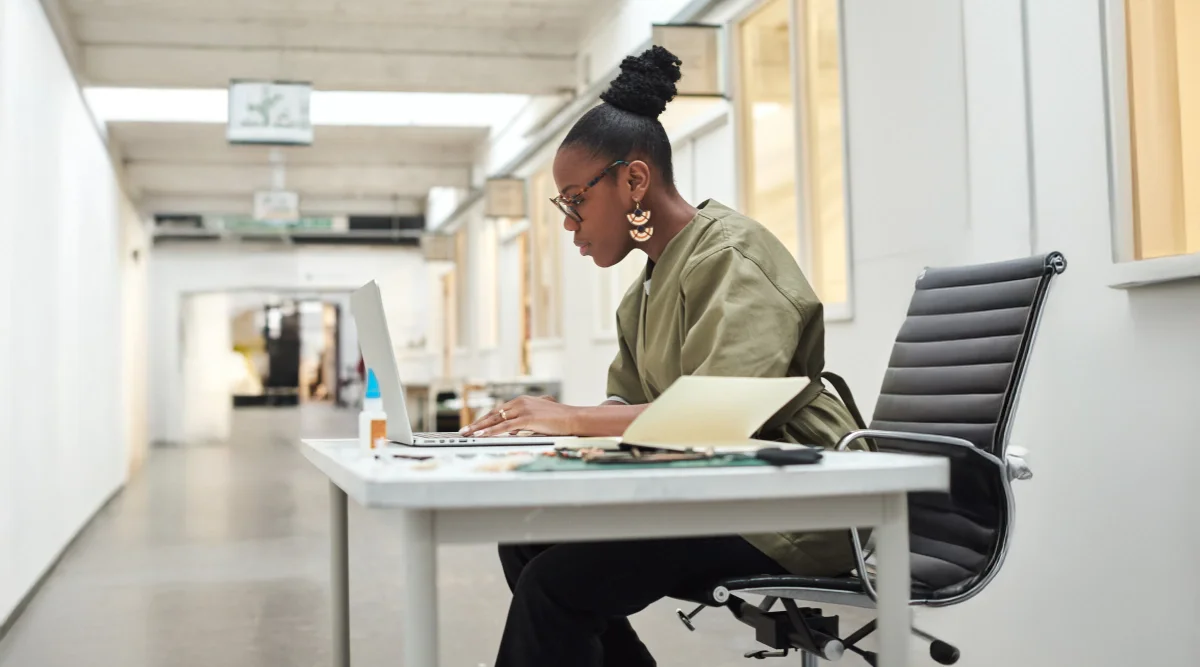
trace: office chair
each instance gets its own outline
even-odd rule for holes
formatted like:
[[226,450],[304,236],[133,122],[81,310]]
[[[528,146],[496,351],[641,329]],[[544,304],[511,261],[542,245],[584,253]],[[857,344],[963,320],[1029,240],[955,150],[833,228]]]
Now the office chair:
[[[950,459],[951,491],[909,494],[912,606],[944,607],[971,599],[993,580],[1005,559],[1015,515],[1011,481],[1032,477],[1022,457],[1006,448],[1025,370],[1051,280],[1067,268],[1064,255],[1054,252],[1045,255],[980,265],[927,269],[918,276],[906,318],[897,335],[870,428],[865,425],[844,380],[824,373],[848,407],[861,428],[843,437],[836,448],[843,451],[858,440],[869,439],[879,451],[944,456]],[[851,650],[875,666],[877,655],[856,645],[876,628],[874,620],[842,639],[837,616],[825,616],[818,607],[796,605],[800,601],[874,609],[876,596],[867,553],[857,529],[848,533],[858,564],[854,573],[841,577],[770,575],[730,578],[704,582],[672,596],[700,604],[693,612],[676,611],[687,629],[694,630],[692,619],[709,606],[726,607],[740,621],[756,629],[756,639],[769,648],[745,654],[747,658],[783,657],[798,650],[805,667],[816,667],[818,659],[835,660]],[[940,664],[953,665],[959,658],[958,648],[914,628],[912,632],[930,643],[930,656]],[[741,594],[762,595],[763,601],[757,607],[740,598]],[[782,611],[771,611],[780,602]]]

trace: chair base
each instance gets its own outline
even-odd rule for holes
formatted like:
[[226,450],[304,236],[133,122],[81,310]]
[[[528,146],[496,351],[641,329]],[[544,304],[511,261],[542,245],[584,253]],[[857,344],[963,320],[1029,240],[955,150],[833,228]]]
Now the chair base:
[[798,650],[804,654],[831,660],[839,660],[845,652],[843,644],[839,637],[839,618],[826,616],[817,608],[798,608],[792,600],[783,600],[784,611],[770,611],[775,601],[769,599],[762,606],[756,607],[735,596],[731,596],[725,605],[737,620],[755,629],[756,641],[779,652],[758,651],[747,654],[748,658],[784,657],[789,651]]
[[[726,591],[717,591],[720,602],[716,606],[725,606],[737,620],[755,629],[757,642],[775,650],[759,650],[746,653],[744,657],[758,660],[780,657],[788,657],[792,651],[800,653],[804,667],[815,667],[820,659],[838,661],[847,650],[856,653],[872,666],[877,663],[877,654],[861,649],[856,644],[875,631],[877,621],[871,621],[844,639],[839,637],[839,616],[825,616],[821,608],[799,608],[787,593],[798,593],[802,591],[766,591],[746,588],[737,592],[765,594],[763,602],[757,607]],[[956,647],[914,627],[912,633],[930,643],[930,657],[941,665],[953,665],[960,659],[960,652]],[[681,622],[692,631],[696,630],[690,620],[707,607],[704,603],[689,614],[677,610]],[[784,611],[771,611],[777,602],[782,602]],[[851,593],[838,591],[844,596]]]

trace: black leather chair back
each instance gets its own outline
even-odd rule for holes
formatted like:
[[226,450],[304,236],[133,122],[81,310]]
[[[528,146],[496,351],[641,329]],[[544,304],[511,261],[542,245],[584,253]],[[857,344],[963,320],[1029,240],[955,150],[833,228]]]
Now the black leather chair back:
[[875,440],[879,450],[944,455],[951,459],[951,492],[910,495],[910,527],[914,589],[928,593],[929,601],[957,599],[986,584],[1002,560],[1007,546],[1012,508],[1011,489],[1004,464],[1007,439],[1034,334],[1052,277],[1065,269],[1065,260],[1059,252],[1029,258],[971,266],[926,269],[918,278],[907,316],[896,339],[872,421],[872,429],[954,436],[971,442],[977,450],[883,439]]

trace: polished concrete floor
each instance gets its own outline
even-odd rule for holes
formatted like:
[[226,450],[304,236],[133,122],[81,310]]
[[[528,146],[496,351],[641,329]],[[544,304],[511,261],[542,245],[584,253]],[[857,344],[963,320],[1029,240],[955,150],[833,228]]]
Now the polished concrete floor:
[[[312,407],[301,409],[250,409],[237,411],[233,438],[228,443],[182,448],[157,448],[125,490],[86,529],[0,645],[0,667],[248,667],[321,666],[329,665],[328,540],[327,481],[305,461],[295,445],[299,436],[334,437],[353,433],[357,421],[352,413]],[[423,613],[402,608],[398,560],[401,549],[386,512],[351,507],[352,656],[355,667],[401,666],[398,621],[403,613]],[[473,667],[492,664],[509,596],[491,545],[445,548],[438,554],[442,666]],[[634,624],[661,664],[712,667],[757,664],[740,656],[755,647],[750,630],[719,611],[707,611],[695,620],[700,631],[690,634],[674,617],[675,602],[663,600],[634,618]]]

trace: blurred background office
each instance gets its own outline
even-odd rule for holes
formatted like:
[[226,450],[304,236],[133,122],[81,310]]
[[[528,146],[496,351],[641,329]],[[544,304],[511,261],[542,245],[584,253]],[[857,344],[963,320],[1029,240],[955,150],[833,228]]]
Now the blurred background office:
[[[1189,0],[285,0],[0,0],[0,665],[310,665],[328,661],[324,484],[294,450],[297,437],[353,434],[362,378],[348,292],[378,279],[417,428],[451,428],[502,398],[533,392],[580,404],[603,401],[606,370],[616,349],[613,308],[641,268],[639,254],[604,272],[578,256],[554,206],[550,164],[560,138],[612,78],[620,59],[656,41],[684,59],[683,94],[662,119],[674,145],[677,188],[694,205],[712,197],[761,221],[792,249],[826,306],[828,368],[846,376],[869,414],[915,277],[927,265],[966,264],[1062,250],[1073,265],[1053,291],[1011,441],[1029,450],[1038,478],[1017,490],[1021,519],[1004,573],[981,597],[951,613],[921,612],[920,624],[960,646],[966,665],[1199,665],[1200,579],[1192,563],[1200,545],[1200,416],[1200,2]],[[443,549],[442,613],[471,637],[442,636],[444,665],[490,664],[508,599],[491,547]],[[398,665],[397,608],[396,542],[355,538],[355,661]],[[649,646],[674,664],[737,665],[753,643],[733,620],[708,614],[705,633],[687,634],[664,602],[633,619]],[[385,533],[387,514],[357,511],[352,520]]]

